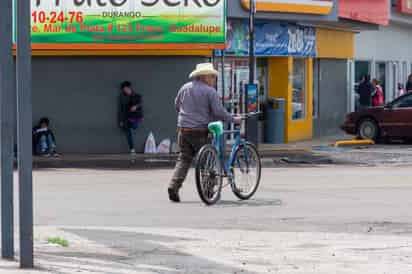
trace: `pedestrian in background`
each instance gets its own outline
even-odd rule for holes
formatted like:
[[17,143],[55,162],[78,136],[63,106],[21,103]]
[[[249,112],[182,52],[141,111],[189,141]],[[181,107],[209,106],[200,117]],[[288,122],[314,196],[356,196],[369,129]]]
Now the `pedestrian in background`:
[[405,88],[406,92],[410,93],[408,92],[412,92],[412,74],[410,74],[408,78],[408,80],[406,84],[406,90]]
[[380,85],[378,80],[377,79],[373,79],[372,83],[375,90],[374,91],[372,95],[372,103],[374,107],[378,106],[382,106],[384,104],[383,91],[382,87]]
[[50,120],[46,117],[41,118],[37,126],[34,127],[32,131],[33,136],[32,137],[33,146],[35,154],[41,156],[48,157],[52,156],[57,157],[58,155],[56,148],[56,140],[53,132],[50,128]]
[[361,108],[370,107],[372,104],[372,95],[375,89],[374,88],[370,80],[370,76],[368,75],[366,75],[362,77],[362,80],[359,86],[358,90],[359,96],[359,100],[360,106]]
[[131,83],[128,81],[124,81],[121,85],[121,93],[119,97],[119,126],[124,130],[127,140],[129,148],[131,154],[135,154],[136,152],[133,139],[133,130],[136,130],[143,121],[143,101],[141,95],[133,91]]
[[240,123],[240,118],[235,118],[224,108],[215,88],[215,83],[218,73],[210,62],[203,64],[198,64],[195,70],[191,73],[189,77],[191,81],[185,84],[178,92],[175,102],[175,107],[178,114],[178,146],[180,151],[172,179],[168,188],[168,193],[170,201],[175,202],[180,202],[179,191],[183,184],[192,163],[193,159],[201,148],[203,146],[208,143],[208,123],[219,120],[230,122]]
[[399,97],[405,94],[405,92],[404,85],[402,83],[398,83],[398,97]]

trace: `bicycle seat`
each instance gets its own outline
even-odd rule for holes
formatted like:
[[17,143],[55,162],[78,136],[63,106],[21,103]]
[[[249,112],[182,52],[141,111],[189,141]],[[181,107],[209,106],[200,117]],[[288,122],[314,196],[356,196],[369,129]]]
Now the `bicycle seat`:
[[208,127],[209,131],[213,134],[214,137],[219,136],[223,134],[223,123],[221,121],[218,121],[210,123],[209,122]]

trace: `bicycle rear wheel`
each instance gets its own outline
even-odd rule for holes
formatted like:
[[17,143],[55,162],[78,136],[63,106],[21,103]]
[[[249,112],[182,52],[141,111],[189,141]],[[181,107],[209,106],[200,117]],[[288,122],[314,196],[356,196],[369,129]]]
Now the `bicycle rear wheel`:
[[250,199],[255,193],[259,187],[261,176],[261,162],[259,154],[255,146],[249,143],[247,143],[239,146],[235,153],[235,156],[232,165],[232,173],[233,177],[231,186],[233,192],[239,199],[244,200]]
[[223,178],[222,177],[222,168],[218,153],[215,147],[209,145],[205,145],[199,152],[196,161],[196,184],[199,196],[203,202],[207,205],[213,205],[220,199],[220,195],[222,187]]

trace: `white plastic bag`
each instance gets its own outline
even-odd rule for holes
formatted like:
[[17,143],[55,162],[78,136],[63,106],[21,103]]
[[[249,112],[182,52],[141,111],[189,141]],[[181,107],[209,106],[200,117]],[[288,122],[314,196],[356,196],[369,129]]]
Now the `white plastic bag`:
[[178,144],[175,142],[173,142],[171,146],[171,153],[174,153],[172,154],[178,153]]
[[144,153],[147,154],[156,154],[157,152],[156,144],[154,136],[152,132],[149,133],[151,134],[149,134],[145,144],[145,148]]
[[159,145],[157,149],[157,153],[164,154],[168,154],[170,153],[171,145],[171,140],[169,139],[164,139]]

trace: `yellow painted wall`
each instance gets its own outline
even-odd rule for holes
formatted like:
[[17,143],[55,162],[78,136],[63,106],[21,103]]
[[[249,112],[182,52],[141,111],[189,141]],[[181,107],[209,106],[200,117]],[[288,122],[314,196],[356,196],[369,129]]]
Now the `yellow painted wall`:
[[352,32],[336,30],[317,28],[317,58],[322,58],[351,59],[354,58],[354,33]]
[[287,126],[288,122],[288,117],[287,113],[291,112],[289,103],[287,103],[289,99],[289,95],[291,88],[289,81],[289,74],[292,58],[290,57],[271,57],[268,62],[269,66],[269,88],[268,93],[269,97],[276,98],[281,98],[285,99],[286,108],[285,121],[285,140],[288,141]]
[[269,72],[270,70],[269,81],[270,85],[269,92],[269,96],[275,98],[282,98],[287,99],[289,86],[289,79],[288,81],[289,73],[289,69],[291,58],[289,57],[273,57],[269,59]]
[[269,96],[275,98],[281,98],[285,99],[286,108],[285,113],[285,143],[296,141],[311,139],[313,130],[312,115],[313,108],[312,103],[312,98],[313,94],[312,87],[313,72],[312,59],[307,57],[306,62],[306,112],[305,119],[297,121],[292,121],[292,89],[293,57],[273,57],[269,59]]

